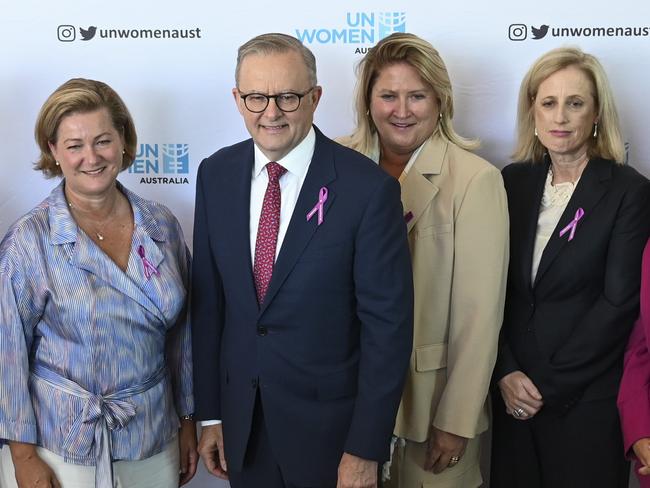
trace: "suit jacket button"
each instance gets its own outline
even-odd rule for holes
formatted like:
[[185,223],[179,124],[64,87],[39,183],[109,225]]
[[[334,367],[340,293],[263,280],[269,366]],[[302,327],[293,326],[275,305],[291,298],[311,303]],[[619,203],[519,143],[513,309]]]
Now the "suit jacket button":
[[257,335],[260,336],[266,336],[268,332],[267,328],[263,326],[258,326],[257,329]]
[[252,378],[251,381],[251,385],[253,389],[256,389],[258,386],[258,379],[256,378]]

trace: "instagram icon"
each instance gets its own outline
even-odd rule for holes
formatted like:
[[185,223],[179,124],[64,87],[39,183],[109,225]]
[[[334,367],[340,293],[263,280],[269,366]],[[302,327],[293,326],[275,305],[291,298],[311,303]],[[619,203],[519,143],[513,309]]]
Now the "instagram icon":
[[523,24],[512,24],[509,26],[508,35],[510,40],[515,41],[524,41],[527,37],[527,26]]
[[59,25],[57,29],[57,36],[59,41],[64,42],[71,42],[75,40],[76,36],[76,31],[74,26],[70,25]]

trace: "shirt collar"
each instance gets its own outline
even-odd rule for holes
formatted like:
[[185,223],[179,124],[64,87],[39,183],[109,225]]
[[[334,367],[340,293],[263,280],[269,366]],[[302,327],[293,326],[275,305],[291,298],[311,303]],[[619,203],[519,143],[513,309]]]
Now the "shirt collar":
[[[302,141],[285,156],[276,162],[286,169],[289,172],[301,179],[306,173],[313,156],[316,138],[313,125]],[[270,161],[256,144],[254,146],[255,162],[253,170],[253,178],[258,177],[268,162]]]
[[400,184],[408,173],[417,159],[424,146],[425,146],[429,139],[427,139],[424,143],[419,146],[412,154],[409,160],[403,170],[399,178]]

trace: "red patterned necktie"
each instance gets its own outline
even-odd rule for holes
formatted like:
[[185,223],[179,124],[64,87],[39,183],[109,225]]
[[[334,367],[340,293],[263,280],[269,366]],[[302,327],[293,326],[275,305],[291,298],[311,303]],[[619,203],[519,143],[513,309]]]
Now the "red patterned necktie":
[[255,248],[254,265],[254,277],[259,305],[263,303],[272,275],[275,258],[280,219],[281,197],[279,179],[287,170],[275,162],[269,162],[266,166],[268,178],[268,183],[263,202],[258,228]]

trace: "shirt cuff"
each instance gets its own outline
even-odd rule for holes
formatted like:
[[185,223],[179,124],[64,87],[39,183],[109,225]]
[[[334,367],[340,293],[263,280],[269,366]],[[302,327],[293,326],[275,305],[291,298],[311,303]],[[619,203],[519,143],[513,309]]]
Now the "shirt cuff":
[[202,420],[204,421],[200,421],[200,425],[203,427],[220,424],[223,422],[220,420]]

